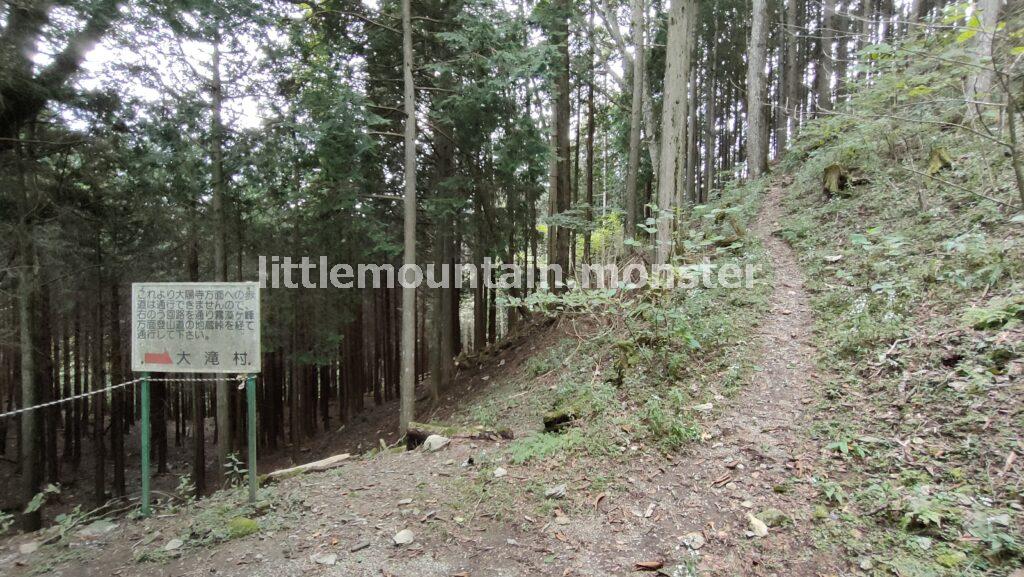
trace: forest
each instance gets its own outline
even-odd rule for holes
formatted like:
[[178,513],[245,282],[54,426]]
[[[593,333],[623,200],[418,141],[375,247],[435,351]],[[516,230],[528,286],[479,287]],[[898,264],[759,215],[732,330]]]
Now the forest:
[[[684,569],[665,574],[1008,574],[1024,560],[1020,485],[1022,265],[1024,186],[1024,6],[1010,0],[4,0],[0,20],[0,479],[0,533],[59,534],[34,540],[50,547],[89,522],[150,523],[139,516],[142,399],[131,359],[133,282],[256,282],[270,257],[365,265],[515,265],[531,272],[558,265],[569,281],[505,287],[483,282],[442,287],[262,288],[261,371],[256,378],[260,474],[351,452],[351,478],[433,475],[427,463],[380,464],[417,433],[444,435],[454,459],[485,465],[490,484],[516,466],[554,458],[569,477],[611,455],[625,468],[712,461],[710,440],[751,420],[769,434],[767,407],[853,412],[779,437],[794,444],[782,470],[822,456],[813,480],[767,493],[807,516],[740,513],[732,521],[755,539],[789,526],[786,545],[764,566],[700,564],[698,551],[735,549],[717,528],[702,528]],[[245,390],[233,376],[155,372],[151,378],[151,452],[159,507],[215,507],[243,485],[248,427]],[[577,289],[590,264],[632,264],[708,271],[727,263],[762,264],[771,279],[737,294],[718,289],[679,293],[624,284],[604,292]],[[968,528],[970,515],[953,513],[949,487],[895,497],[910,470],[963,487],[983,459],[988,525],[984,536]],[[821,518],[851,520],[855,480],[879,508],[857,509],[881,534],[899,524],[900,543],[807,533]],[[665,548],[612,569],[594,564],[520,568],[509,574],[605,575],[667,570]],[[497,565],[349,569],[347,574],[486,575],[506,566]],[[510,526],[502,513],[477,511],[503,503],[485,483],[453,517]],[[567,504],[551,509],[567,492],[538,484],[525,490],[555,525],[581,514]],[[934,399],[914,408],[933,369],[965,387],[956,403]],[[177,544],[154,553],[133,549],[132,563],[159,561],[169,573],[194,567]],[[928,466],[908,456],[930,430],[953,441],[926,454],[944,464]],[[864,552],[905,547],[931,565],[882,562]],[[622,495],[591,475],[579,509]],[[737,456],[707,483],[716,490],[735,491]],[[790,561],[783,550],[812,551],[811,541],[845,549]],[[638,506],[640,523],[662,519],[653,497]],[[965,465],[946,464],[960,441],[973,447]],[[900,464],[872,462],[878,444],[891,447]],[[285,480],[261,501],[285,508]],[[508,457],[470,456],[479,442]],[[365,498],[390,508],[400,493]],[[982,415],[964,432],[956,415]],[[239,537],[232,527],[203,546]],[[881,404],[877,411],[850,408],[850,401]]]

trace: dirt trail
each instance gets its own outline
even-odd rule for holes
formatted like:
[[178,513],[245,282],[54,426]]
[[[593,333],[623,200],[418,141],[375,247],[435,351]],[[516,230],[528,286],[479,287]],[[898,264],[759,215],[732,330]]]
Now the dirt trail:
[[[499,519],[485,492],[466,501],[466,490],[490,470],[464,465],[469,458],[495,453],[500,443],[458,440],[442,452],[393,454],[356,462],[332,472],[293,479],[282,485],[280,498],[302,503],[285,514],[282,529],[265,528],[260,536],[231,541],[211,549],[187,549],[169,562],[138,564],[133,547],[146,538],[156,546],[188,531],[188,519],[149,520],[125,523],[106,541],[87,546],[104,548],[102,557],[57,568],[61,575],[190,575],[253,576],[324,575],[408,577],[556,575],[560,576],[633,575],[638,561],[664,561],[663,574],[672,577],[693,575],[810,577],[830,574],[838,561],[813,547],[811,538],[813,490],[808,480],[816,449],[806,434],[815,381],[814,350],[810,343],[813,318],[794,252],[770,233],[777,228],[782,189],[772,188],[753,230],[766,245],[775,275],[769,311],[757,335],[758,367],[752,384],[719,408],[720,416],[707,426],[711,437],[672,460],[642,450],[625,468],[598,472],[625,480],[625,488],[598,500],[586,495],[586,504],[562,517],[535,518],[514,508]],[[770,528],[767,538],[750,537],[747,514],[779,509],[790,521]],[[578,503],[596,472],[570,469],[566,480],[571,499]],[[501,482],[531,483],[530,467],[513,467]],[[398,549],[390,538],[402,528],[414,529],[415,544]],[[0,568],[14,559],[0,553]]]
[[[813,316],[795,253],[785,242],[771,234],[777,229],[784,189],[773,187],[768,193],[753,230],[768,250],[774,279],[769,312],[758,332],[756,372],[752,383],[731,399],[711,428],[714,437],[688,451],[672,465],[650,457],[633,462],[633,488],[624,502],[610,504],[605,513],[573,524],[581,529],[579,536],[584,546],[577,559],[597,560],[601,566],[576,569],[580,575],[626,574],[635,562],[647,559],[666,560],[665,574],[675,577],[691,574],[728,576],[783,575],[796,577],[830,575],[838,560],[812,546],[814,494],[809,480],[817,449],[807,435],[817,376],[814,361],[816,353],[811,343]],[[751,538],[747,513],[757,514],[775,508],[788,518],[782,526],[771,527],[766,538]],[[706,543],[697,550],[689,546],[698,531]],[[614,539],[600,538],[609,526],[615,531]],[[621,525],[615,526],[617,513],[623,512]],[[649,511],[654,510],[648,519],[636,513]]]

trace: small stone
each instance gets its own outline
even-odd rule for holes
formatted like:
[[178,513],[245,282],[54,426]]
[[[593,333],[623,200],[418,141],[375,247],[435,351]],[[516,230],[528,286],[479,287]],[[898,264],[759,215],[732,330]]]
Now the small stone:
[[769,531],[767,525],[762,520],[747,512],[747,517],[752,535],[759,538],[767,536]]
[[701,532],[692,532],[683,536],[682,541],[690,550],[698,550],[704,546],[707,541]]
[[556,499],[561,499],[566,496],[567,488],[565,484],[561,484],[548,488],[545,492],[545,498]]
[[750,509],[753,507],[753,503],[750,500],[746,500],[740,503],[741,507],[748,509]]
[[370,541],[361,541],[350,547],[349,551],[353,553],[367,548],[371,545]]
[[403,529],[396,534],[393,538],[394,543],[399,546],[411,544],[415,540],[415,536],[412,531],[407,529]]
[[987,521],[990,523],[1000,525],[1006,527],[1010,526],[1011,522],[1010,515],[1006,514],[997,515],[988,517]]
[[874,565],[872,558],[867,557],[862,559],[859,563],[860,569],[867,571],[873,569]]
[[89,524],[85,527],[78,531],[78,535],[84,538],[93,538],[101,536],[112,531],[118,527],[118,525],[106,519],[99,519]]
[[38,550],[41,544],[37,541],[32,541],[25,543],[21,544],[18,549],[20,554],[26,555],[34,552]]
[[499,467],[494,470],[493,475],[496,478],[501,478],[506,476],[507,474],[507,470],[502,467]]
[[687,564],[680,564],[676,565],[668,566],[659,569],[657,574],[667,577],[687,577],[693,574],[693,571],[691,566]]
[[424,450],[428,452],[435,452],[446,446],[450,443],[450,439],[443,436],[434,434],[427,437],[423,444]]
[[176,538],[172,539],[166,543],[163,549],[166,551],[173,551],[181,548],[184,544],[181,539]]
[[397,503],[398,506],[403,506],[408,505],[412,503],[412,499],[410,498],[406,498],[399,500]]
[[713,403],[708,402],[710,403],[706,403],[695,405],[692,408],[693,411],[703,413],[710,413],[713,409]]
[[326,554],[322,553],[318,553],[311,556],[311,560],[315,563],[321,565],[330,566],[334,566],[337,562],[338,556],[333,553]]
[[567,525],[571,522],[569,518],[569,517],[562,515],[564,516],[559,516],[555,518],[554,522],[558,525],[565,526],[563,525]]

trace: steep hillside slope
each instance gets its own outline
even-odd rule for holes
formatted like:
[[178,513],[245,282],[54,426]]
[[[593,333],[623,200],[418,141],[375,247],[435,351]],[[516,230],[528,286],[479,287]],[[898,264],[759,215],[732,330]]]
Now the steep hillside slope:
[[[884,72],[855,94],[839,114],[810,123],[784,163],[788,183],[787,216],[779,233],[798,249],[810,282],[824,367],[833,378],[824,391],[815,435],[829,448],[821,468],[829,472],[820,480],[821,540],[839,544],[862,571],[880,575],[962,575],[1007,574],[1020,565],[1022,552],[1021,433],[1023,429],[1024,317],[1024,220],[1007,149],[993,140],[1010,141],[1001,109],[986,106],[980,119],[963,104],[963,82],[973,69],[951,64],[964,56],[957,40],[941,35],[905,46],[878,61]],[[848,185],[832,196],[823,192],[823,173],[832,165],[841,166]]]

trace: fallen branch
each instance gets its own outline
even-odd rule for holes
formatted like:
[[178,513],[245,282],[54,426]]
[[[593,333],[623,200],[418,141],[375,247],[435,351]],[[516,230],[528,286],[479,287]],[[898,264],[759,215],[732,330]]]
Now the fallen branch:
[[317,461],[289,468],[275,471],[263,476],[261,483],[269,483],[311,472],[320,472],[335,468],[351,457],[349,453],[336,455]]
[[514,435],[511,430],[506,429],[498,430],[490,430],[480,426],[461,428],[448,427],[426,423],[410,422],[406,437],[406,444],[407,450],[412,450],[423,444],[427,437],[431,435],[438,435],[450,438],[458,438],[487,440],[512,439]]

